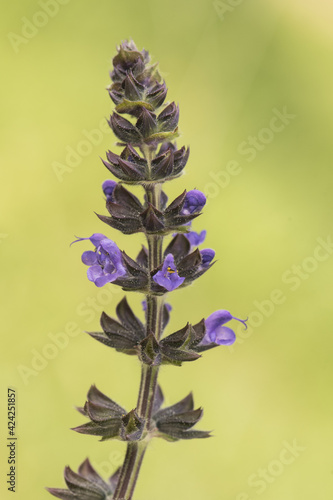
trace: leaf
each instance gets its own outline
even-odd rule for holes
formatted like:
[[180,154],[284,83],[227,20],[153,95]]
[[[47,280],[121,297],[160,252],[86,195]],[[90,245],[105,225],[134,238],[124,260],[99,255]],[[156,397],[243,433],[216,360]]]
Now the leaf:
[[105,333],[116,334],[120,335],[125,334],[127,333],[127,329],[121,324],[109,316],[104,312],[103,312],[100,319],[100,323],[102,328]]
[[189,346],[192,347],[196,346],[201,342],[205,335],[206,331],[205,321],[203,318],[200,322],[195,325],[192,326],[191,331],[190,338],[191,338]]
[[142,212],[143,208],[138,198],[131,193],[125,188],[121,184],[117,184],[113,191],[112,195],[116,202],[120,203],[120,204],[138,214]]
[[119,351],[124,352],[128,354],[136,354],[135,345],[138,343],[134,340],[130,340],[126,338],[122,335],[112,334],[106,334],[102,332],[87,332],[91,337],[105,345],[109,347],[114,348]]
[[157,419],[168,417],[166,416],[178,414],[193,410],[194,406],[193,396],[191,392],[187,396],[177,403],[173,405],[166,408],[162,409],[154,415],[154,420],[159,420]]
[[141,214],[142,223],[148,232],[156,232],[160,231],[165,228],[162,220],[163,214],[160,212],[154,207],[149,202],[147,209],[143,212]]
[[179,196],[174,199],[166,209],[165,212],[165,214],[172,214],[177,213],[177,215],[182,208],[184,204],[187,192],[185,189]]
[[78,473],[89,481],[90,481],[98,485],[106,491],[110,491],[111,494],[111,489],[110,485],[105,482],[95,470],[92,466],[88,458],[79,466]]
[[164,251],[164,256],[168,255],[170,253],[173,255],[176,261],[180,260],[180,259],[185,257],[190,251],[191,247],[191,245],[189,241],[185,236],[181,234],[177,234],[171,241]]
[[187,350],[183,350],[166,346],[161,347],[161,349],[163,355],[167,360],[171,360],[171,362],[176,361],[174,362],[179,362],[194,361],[201,357],[200,355],[193,351]]
[[142,276],[147,279],[147,270],[143,268],[139,265],[139,263],[132,259],[123,251],[122,254],[124,263],[127,269],[131,275],[136,276]]
[[136,262],[141,266],[145,268],[148,268],[148,252],[146,248],[143,245],[136,259]]
[[121,421],[119,418],[119,425],[114,421],[109,423],[109,422],[100,423],[98,424],[94,422],[89,422],[85,424],[79,426],[71,429],[79,433],[84,434],[90,435],[99,436],[105,439],[111,439],[119,436],[121,425]]
[[192,427],[201,419],[203,411],[199,408],[200,409],[190,411],[180,414],[176,415],[172,415],[165,418],[159,418],[157,425],[160,430],[164,429],[166,433],[170,432],[166,429],[169,427],[173,429],[177,429],[184,430],[188,429]]
[[119,420],[119,419],[125,411],[122,408],[122,411],[112,409],[107,406],[95,404],[88,401],[85,405],[85,409],[87,413],[91,420],[97,423],[104,422],[108,420]]
[[127,330],[134,332],[135,336],[140,339],[145,337],[145,329],[143,325],[139,319],[135,316],[127,301],[125,296],[118,304],[116,310],[117,315],[120,321]]
[[66,467],[64,475],[66,484],[70,490],[74,493],[79,495],[83,493],[84,494],[89,494],[92,500],[100,500],[101,496],[103,492],[100,487],[97,486],[92,483],[78,474],[72,471],[70,467]]
[[131,101],[125,98],[123,98],[121,102],[116,106],[115,110],[119,113],[130,113],[138,108],[145,108],[149,110],[153,112],[154,108],[150,103],[140,100],[135,101]]
[[211,437],[211,436],[210,432],[204,431],[192,430],[184,431],[177,429],[173,429],[169,434],[165,434],[161,436],[168,440],[171,440],[167,438],[171,438],[173,440],[178,440],[182,439],[186,440],[190,439],[207,438]]
[[103,393],[93,384],[90,388],[88,392],[87,397],[88,401],[94,404],[99,405],[103,405],[114,411],[118,412],[120,414],[126,413],[126,411],[119,405]]
[[188,338],[190,331],[190,327],[188,322],[186,326],[181,329],[168,336],[161,340],[160,344],[163,346],[174,348],[178,348],[184,345],[184,344]]
[[162,405],[164,401],[164,396],[161,388],[159,384],[158,383],[157,388],[155,394],[154,402],[153,404],[152,415],[155,415],[158,411]]
[[47,491],[54,496],[63,500],[77,500],[78,498],[75,494],[70,491],[66,489],[50,488],[46,488]]
[[131,224],[133,220],[135,225],[137,220],[133,215],[133,212],[127,207],[115,202],[107,201],[106,204],[107,209],[112,217],[119,219],[125,219],[127,225],[131,220]]

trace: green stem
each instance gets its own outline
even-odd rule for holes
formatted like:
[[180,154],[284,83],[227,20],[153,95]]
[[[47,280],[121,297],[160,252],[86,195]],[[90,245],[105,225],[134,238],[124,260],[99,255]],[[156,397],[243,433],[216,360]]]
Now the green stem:
[[126,456],[125,457],[120,476],[116,490],[112,498],[119,500],[130,500],[132,497],[136,482],[143,458],[148,442],[143,441],[141,442],[130,442],[127,446]]
[[[131,500],[145,452],[149,442],[149,431],[151,427],[151,421],[153,405],[157,386],[157,379],[159,370],[159,366],[153,366],[142,363],[141,372],[141,380],[136,411],[139,417],[145,419],[145,426],[146,434],[143,440],[135,442],[128,443],[126,454],[113,500]],[[148,336],[152,332],[158,340],[161,336],[162,330],[163,297],[156,296],[149,290],[146,296],[147,308],[147,313],[146,330]],[[149,272],[154,271],[162,262],[163,235],[147,235],[148,245],[148,260]],[[150,184],[145,187],[148,202],[152,203],[159,211],[161,204],[161,184]],[[152,157],[152,152],[148,149],[143,150],[150,169]]]
[[152,408],[157,384],[158,370],[159,366],[151,366],[143,364],[142,363],[141,384],[138,399],[137,410],[138,416],[146,419],[146,427],[149,431],[151,420]]

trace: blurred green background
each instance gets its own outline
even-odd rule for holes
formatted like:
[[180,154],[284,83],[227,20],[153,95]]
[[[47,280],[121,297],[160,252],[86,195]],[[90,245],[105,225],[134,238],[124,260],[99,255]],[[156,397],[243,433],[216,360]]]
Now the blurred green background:
[[[91,383],[129,409],[135,405],[139,379],[139,365],[136,359],[121,355],[93,341],[81,331],[97,329],[101,310],[112,314],[123,293],[111,286],[101,291],[86,279],[80,255],[89,245],[69,246],[75,235],[86,236],[102,231],[135,256],[143,238],[122,236],[104,226],[92,212],[105,212],[100,185],[109,176],[98,158],[109,148],[114,148],[115,137],[101,130],[113,107],[105,90],[116,44],[132,36],[139,48],[146,47],[160,67],[169,88],[169,99],[180,103],[182,136],[177,144],[191,144],[191,156],[184,177],[166,187],[170,198],[186,188],[205,190],[210,201],[194,228],[208,230],[206,245],[215,249],[219,260],[212,271],[190,288],[173,293],[169,298],[174,308],[168,333],[223,308],[242,318],[249,316],[249,330],[237,329],[238,342],[231,348],[214,349],[197,362],[179,368],[165,367],[159,378],[170,405],[193,389],[196,403],[206,409],[200,428],[213,430],[214,439],[170,444],[161,440],[153,442],[144,461],[135,496],[139,500],[201,499],[222,500],[309,500],[333,497],[332,352],[332,198],[333,4],[324,0],[282,0],[164,2],[149,0],[120,2],[71,0],[23,1],[3,4],[1,24],[1,202],[0,246],[2,266],[1,357],[0,498],[12,498],[5,485],[8,470],[6,444],[6,387],[17,389],[17,500],[51,499],[44,486],[62,487],[65,464],[75,469],[88,454],[99,473],[106,475],[118,468],[126,448],[121,442],[99,442],[94,437],[78,435],[68,429],[83,422],[74,405],[81,405]],[[140,315],[140,296],[132,295],[129,302]],[[76,150],[76,161],[68,156]],[[54,345],[61,337],[63,346]]]

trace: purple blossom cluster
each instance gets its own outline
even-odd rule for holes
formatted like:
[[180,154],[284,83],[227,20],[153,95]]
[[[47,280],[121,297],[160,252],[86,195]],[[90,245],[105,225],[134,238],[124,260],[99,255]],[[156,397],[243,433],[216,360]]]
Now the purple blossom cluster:
[[87,275],[88,279],[93,282],[97,287],[101,287],[116,280],[120,277],[126,275],[126,270],[124,266],[121,251],[115,243],[102,234],[98,233],[94,233],[91,237],[85,238],[79,238],[72,243],[74,243],[79,241],[88,240],[95,246],[95,251],[90,250],[83,252],[81,259],[84,264],[88,266]]

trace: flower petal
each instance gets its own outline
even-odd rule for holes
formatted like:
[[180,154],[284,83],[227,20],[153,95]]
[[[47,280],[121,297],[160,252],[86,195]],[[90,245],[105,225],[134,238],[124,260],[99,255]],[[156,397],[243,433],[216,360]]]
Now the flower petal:
[[209,266],[209,265],[214,258],[215,254],[215,251],[212,249],[205,249],[201,251],[200,252],[202,260],[202,264],[204,267]]
[[221,327],[216,333],[215,341],[214,342],[219,345],[231,345],[235,342],[236,338],[235,332],[230,328],[226,327]]
[[[205,336],[206,340],[210,340],[212,342],[219,343],[217,339],[223,339],[223,334],[227,335],[231,343],[235,342],[231,341],[232,337],[231,332],[235,333],[229,328],[222,326],[226,323],[233,319],[241,322],[246,326],[246,320],[242,320],[231,315],[230,311],[224,310],[218,310],[213,313],[205,320],[206,332]],[[220,344],[223,345],[231,345],[229,344]]]
[[207,332],[212,332],[217,328],[223,325],[232,319],[233,319],[233,317],[229,311],[225,310],[218,310],[211,314],[205,321],[206,328]]
[[166,274],[171,271],[167,271],[170,270],[173,272],[177,272],[177,270],[173,254],[169,253],[165,258],[163,263],[162,270],[163,273]]
[[205,230],[204,230],[199,233],[192,231],[188,232],[190,233],[185,233],[184,235],[189,241],[192,247],[193,246],[197,246],[201,245],[204,241],[205,240],[207,231]]
[[161,270],[156,273],[153,277],[153,279],[155,282],[169,291],[172,291],[180,286],[184,282],[185,278],[179,276],[177,270],[173,255],[171,253],[166,256]]
[[103,275],[103,276],[96,278],[94,282],[97,287],[101,287],[108,283],[112,281],[112,279],[110,279],[111,275]]
[[112,196],[115,186],[116,188],[117,183],[116,181],[110,180],[105,180],[102,185],[102,189],[106,197],[107,201],[112,201]]
[[177,275],[173,275],[172,274],[173,278],[164,276],[163,271],[159,271],[153,276],[153,280],[158,284],[163,287],[168,291],[172,291],[179,287],[183,282],[186,278],[182,278]]
[[115,257],[119,259],[121,258],[121,253],[116,243],[109,239],[104,237],[105,238],[100,241],[100,245],[104,251],[108,253],[110,256],[111,257]]
[[206,196],[201,191],[197,190],[191,190],[186,193],[186,195],[184,205],[182,210],[182,214],[186,215],[191,214],[198,212],[200,212],[206,203]]
[[96,252],[92,251],[86,251],[82,254],[81,258],[82,262],[86,265],[91,266],[96,265],[98,262]]
[[96,279],[99,278],[104,275],[102,268],[98,265],[94,265],[94,266],[88,268],[87,272],[87,276],[90,281],[95,282]]

